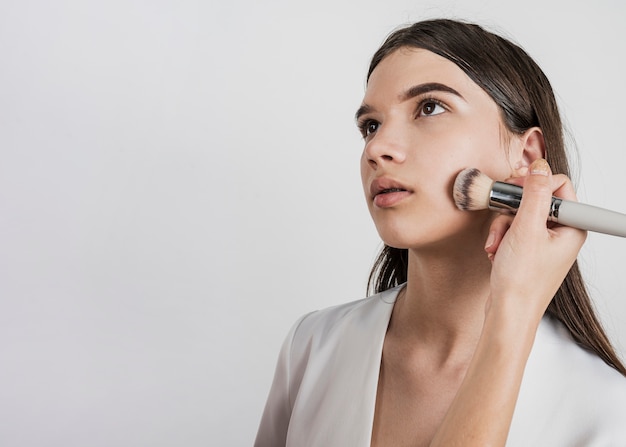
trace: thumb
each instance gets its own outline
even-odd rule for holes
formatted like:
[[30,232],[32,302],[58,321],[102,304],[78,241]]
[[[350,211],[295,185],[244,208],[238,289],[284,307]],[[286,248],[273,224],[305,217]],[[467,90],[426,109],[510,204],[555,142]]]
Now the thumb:
[[550,167],[545,159],[536,159],[529,167],[527,176],[524,182],[524,189],[516,220],[524,227],[529,228],[539,228],[539,224],[544,230],[546,227],[546,222],[550,212],[552,195],[552,175]]

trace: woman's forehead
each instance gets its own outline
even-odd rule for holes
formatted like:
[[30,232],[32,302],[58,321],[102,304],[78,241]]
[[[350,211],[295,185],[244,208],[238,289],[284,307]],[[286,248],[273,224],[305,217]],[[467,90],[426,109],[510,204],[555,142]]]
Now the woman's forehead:
[[417,48],[403,47],[386,56],[371,73],[365,95],[364,104],[381,96],[389,98],[390,94],[401,99],[403,93],[417,85],[429,83],[436,83],[445,85],[455,90],[468,99],[475,97],[490,98],[483,89],[470,79],[464,71],[451,61],[428,50]]

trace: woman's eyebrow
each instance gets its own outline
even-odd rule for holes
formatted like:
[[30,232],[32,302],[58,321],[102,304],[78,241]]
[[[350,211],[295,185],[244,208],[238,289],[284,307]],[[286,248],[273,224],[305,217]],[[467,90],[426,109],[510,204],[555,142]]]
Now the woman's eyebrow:
[[444,84],[438,83],[426,83],[412,86],[399,96],[401,101],[405,101],[428,92],[436,91],[440,91],[453,94],[464,100],[463,96],[459,92],[452,88]]
[[[463,96],[456,90],[444,84],[432,82],[433,83],[427,83],[416,85],[411,87],[401,94],[399,96],[401,102],[403,102],[420,95],[435,91],[440,91],[452,94],[464,100]],[[357,111],[355,114],[355,120],[358,121],[361,116],[371,112],[374,108],[364,103]]]
[[366,104],[361,105],[355,114],[355,121],[358,121],[361,116],[365,114],[369,113],[372,111],[372,107]]

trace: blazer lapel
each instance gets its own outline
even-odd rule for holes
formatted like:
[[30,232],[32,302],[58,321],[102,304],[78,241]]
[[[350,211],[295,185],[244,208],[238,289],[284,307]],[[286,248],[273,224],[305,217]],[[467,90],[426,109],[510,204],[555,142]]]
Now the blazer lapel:
[[297,446],[364,446],[370,446],[377,389],[383,344],[393,307],[399,288],[395,288],[360,302],[352,308],[334,324],[328,325],[320,343],[310,348],[315,352],[310,356],[298,395],[293,413],[303,416],[291,421],[290,437]]

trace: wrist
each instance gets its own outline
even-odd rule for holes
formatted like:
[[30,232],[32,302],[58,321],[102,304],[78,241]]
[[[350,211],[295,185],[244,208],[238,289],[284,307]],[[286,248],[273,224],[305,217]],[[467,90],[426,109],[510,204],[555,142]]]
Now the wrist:
[[489,303],[486,308],[483,329],[483,335],[494,341],[500,341],[510,348],[514,347],[519,349],[524,347],[531,348],[534,341],[535,335],[543,315],[543,310],[533,309],[531,302],[523,297],[515,296],[510,296],[505,299],[497,299],[490,298]]

